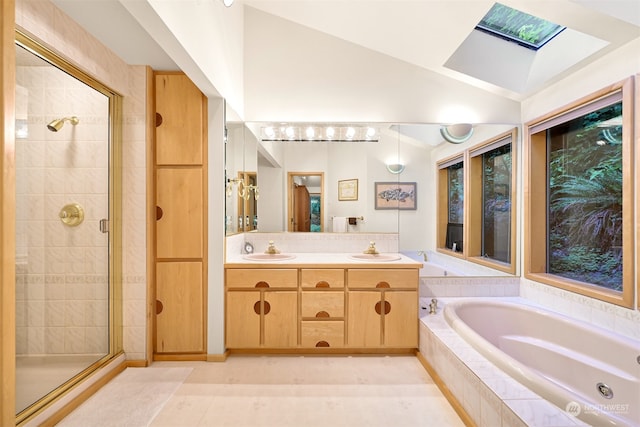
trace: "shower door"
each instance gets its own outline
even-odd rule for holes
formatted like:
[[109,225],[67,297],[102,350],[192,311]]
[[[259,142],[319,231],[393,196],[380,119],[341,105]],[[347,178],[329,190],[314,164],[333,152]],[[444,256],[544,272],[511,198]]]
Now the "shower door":
[[55,66],[36,53],[32,46],[18,40],[16,53],[16,414],[30,413],[100,365],[113,352],[111,336],[110,236],[109,227],[110,207],[111,113],[113,106],[111,97],[87,84],[82,74],[75,74],[66,67]]

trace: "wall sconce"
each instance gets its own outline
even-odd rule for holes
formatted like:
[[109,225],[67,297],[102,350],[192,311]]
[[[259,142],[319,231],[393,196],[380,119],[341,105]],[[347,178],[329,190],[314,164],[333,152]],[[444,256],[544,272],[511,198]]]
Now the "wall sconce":
[[392,164],[387,164],[386,167],[389,172],[393,174],[399,174],[403,172],[405,168],[405,165],[400,163],[396,163]]
[[250,184],[250,185],[245,184],[244,180],[237,178],[232,179],[227,179],[227,182],[225,190],[227,197],[231,197],[233,193],[233,185],[237,183],[237,193],[239,197],[245,200],[250,200],[252,191],[253,193],[254,200],[258,200],[259,196],[259,190],[258,186]]
[[443,138],[447,141],[454,144],[458,144],[462,143],[466,141],[472,136],[473,132],[473,127],[471,124],[461,123],[459,124],[452,124],[443,126],[440,128],[440,132]]

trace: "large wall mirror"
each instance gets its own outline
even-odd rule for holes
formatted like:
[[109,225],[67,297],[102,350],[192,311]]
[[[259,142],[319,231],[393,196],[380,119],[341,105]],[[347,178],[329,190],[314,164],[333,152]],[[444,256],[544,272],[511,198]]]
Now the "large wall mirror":
[[[225,219],[227,234],[242,232],[329,232],[346,231],[352,233],[399,233],[401,251],[424,250],[426,241],[436,234],[436,160],[464,150],[464,144],[451,144],[444,141],[439,124],[353,123],[298,123],[230,122],[228,126],[226,157],[227,191]],[[514,125],[475,125],[474,137],[478,142],[496,135]],[[297,191],[308,194],[304,216],[310,220],[304,226],[296,216]]]

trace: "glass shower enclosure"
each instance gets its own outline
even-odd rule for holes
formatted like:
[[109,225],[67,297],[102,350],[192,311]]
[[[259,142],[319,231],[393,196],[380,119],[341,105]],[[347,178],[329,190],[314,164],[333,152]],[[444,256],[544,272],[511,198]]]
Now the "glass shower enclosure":
[[113,126],[114,97],[68,64],[61,64],[28,39],[17,37],[16,50],[16,361],[16,416],[34,411],[99,366],[114,353],[113,328],[113,236],[109,229],[113,212]]

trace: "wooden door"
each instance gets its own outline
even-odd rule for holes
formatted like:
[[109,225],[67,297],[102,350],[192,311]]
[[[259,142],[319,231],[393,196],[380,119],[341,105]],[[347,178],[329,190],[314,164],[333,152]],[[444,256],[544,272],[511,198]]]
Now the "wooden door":
[[294,231],[303,232],[309,232],[311,223],[310,210],[310,197],[308,189],[303,185],[297,185],[294,190]]
[[377,313],[376,306],[381,303],[381,292],[377,291],[354,291],[349,293],[348,298],[348,345],[351,347],[379,347],[381,344],[382,320],[381,315]]
[[226,314],[226,346],[229,348],[257,348],[260,346],[261,334],[261,318],[262,304],[260,291],[227,291]]
[[203,290],[202,262],[162,262],[156,264],[156,346],[155,351],[162,353],[189,352],[204,352],[204,333],[202,296]]
[[270,291],[264,293],[264,315],[263,313],[264,346],[268,348],[289,348],[297,346],[297,339],[298,335],[297,330],[298,319],[297,300],[297,291]]
[[418,309],[418,297],[416,291],[395,291],[384,293],[384,299],[388,304],[389,311],[384,316],[384,340],[383,342],[385,347],[404,347],[411,348],[418,347],[418,321],[417,317]]

